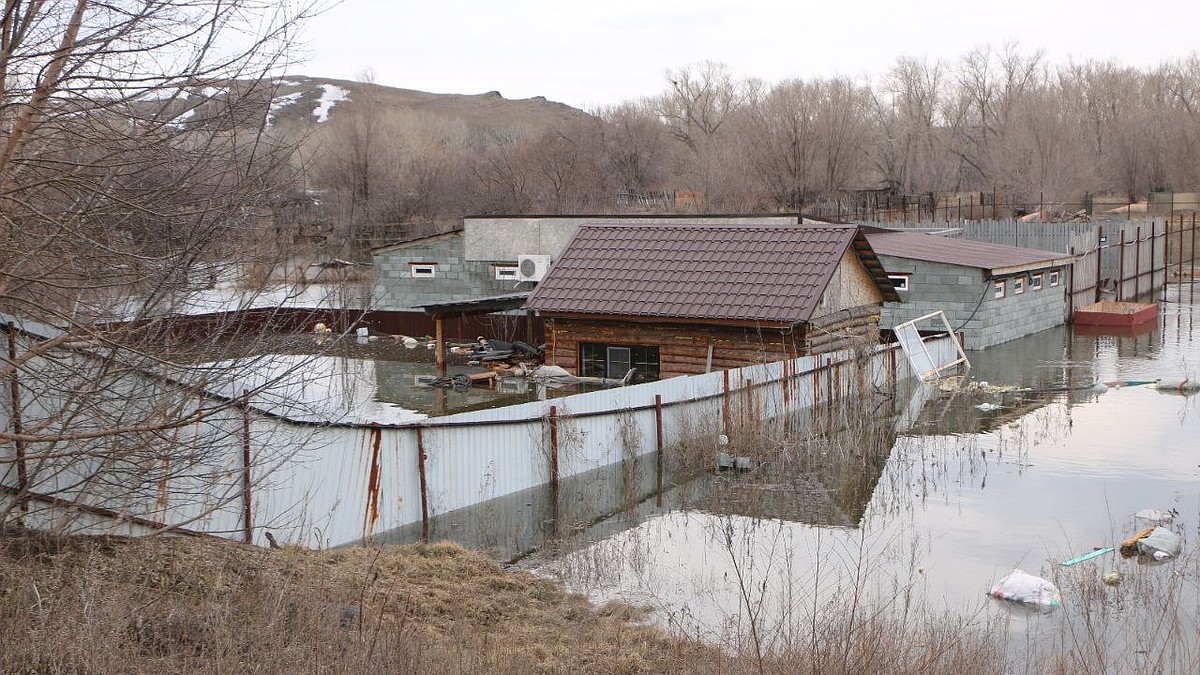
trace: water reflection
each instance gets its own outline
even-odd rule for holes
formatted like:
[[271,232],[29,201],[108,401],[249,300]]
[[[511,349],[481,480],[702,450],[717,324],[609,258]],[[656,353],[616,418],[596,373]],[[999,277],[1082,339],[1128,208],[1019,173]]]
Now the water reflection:
[[[1177,653],[1185,655],[1195,644],[1197,559],[1190,552],[1200,516],[1197,397],[1172,395],[1142,386],[1092,387],[1096,383],[1196,377],[1200,372],[1192,305],[1173,288],[1152,331],[1130,336],[1084,334],[1062,327],[971,355],[976,379],[1033,391],[967,396],[938,392],[913,416],[899,400],[890,406],[891,416],[869,415],[874,424],[854,423],[837,433],[767,439],[793,464],[768,463],[744,476],[706,476],[678,485],[660,508],[646,502],[584,532],[528,564],[598,599],[620,598],[654,605],[662,621],[678,630],[728,644],[745,639],[749,622],[782,641],[817,613],[844,612],[853,602],[899,614],[953,612],[972,621],[998,622],[1009,635],[1009,654],[1071,647],[1076,640],[1100,645],[1084,656],[1125,672],[1184,632]],[[1174,527],[1185,535],[1185,558],[1154,569],[1110,554],[1068,569],[1057,562],[1126,538],[1137,526],[1130,515],[1145,507],[1175,508],[1181,514]],[[1064,590],[1065,607],[1049,616],[1009,613],[983,595],[992,583],[1016,567],[1055,580]],[[1126,581],[1114,590],[1098,582],[1105,571],[1120,571]],[[877,453],[868,438],[885,448]]]

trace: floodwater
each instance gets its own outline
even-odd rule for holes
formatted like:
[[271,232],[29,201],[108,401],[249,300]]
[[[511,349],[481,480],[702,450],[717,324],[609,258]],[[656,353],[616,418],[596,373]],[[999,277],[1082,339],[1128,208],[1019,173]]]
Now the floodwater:
[[[1169,288],[1157,326],[1123,336],[1087,334],[1065,326],[970,355],[976,381],[1041,390],[1033,394],[979,394],[918,390],[910,407],[920,414],[887,418],[892,433],[878,456],[852,432],[795,446],[821,456],[806,475],[771,476],[768,466],[740,475],[706,475],[674,488],[659,508],[651,499],[602,521],[560,545],[522,563],[600,601],[615,599],[655,608],[658,621],[674,630],[722,644],[743,644],[751,619],[763,633],[785,642],[818,614],[853,610],[930,617],[951,615],[964,624],[1003,625],[1014,672],[1032,672],[1031,655],[1043,649],[1083,649],[1108,672],[1184,672],[1195,666],[1200,598],[1195,550],[1200,516],[1200,397],[1136,386],[1089,388],[1093,383],[1200,378],[1200,330],[1188,286]],[[1067,569],[1058,562],[1120,542],[1145,526],[1131,516],[1145,507],[1177,511],[1172,528],[1183,536],[1184,554],[1177,560],[1157,566],[1111,553]],[[1063,608],[1047,614],[1012,612],[985,594],[992,584],[1016,567],[1055,581],[1063,591]],[[1124,575],[1119,587],[1101,586],[1099,576],[1112,570]]]

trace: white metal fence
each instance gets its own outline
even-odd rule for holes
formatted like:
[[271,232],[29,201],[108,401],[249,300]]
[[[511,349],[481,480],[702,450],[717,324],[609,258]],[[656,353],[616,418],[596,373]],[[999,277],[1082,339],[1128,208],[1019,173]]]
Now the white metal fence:
[[[560,482],[632,460],[657,462],[655,489],[662,491],[664,459],[699,433],[715,458],[717,433],[736,437],[742,430],[778,424],[797,411],[841,404],[868,390],[894,390],[896,383],[913,377],[907,361],[895,346],[881,346],[866,354],[834,353],[428,419],[399,425],[321,423],[284,416],[205,391],[199,394],[211,402],[211,415],[174,433],[169,441],[193,455],[196,466],[180,472],[178,463],[144,476],[128,468],[121,485],[105,474],[101,447],[72,456],[59,445],[55,460],[47,460],[36,443],[0,445],[0,514],[7,499],[12,513],[31,527],[138,533],[167,528],[263,543],[267,529],[279,540],[313,547],[348,544],[397,531],[426,531],[436,517],[495,499],[535,491],[547,495],[549,510],[526,517],[560,520]],[[56,405],[51,391],[32,392],[22,380],[0,407],[0,423],[11,430],[14,408],[30,423],[37,414],[50,418]],[[953,360],[958,354],[950,335],[926,341],[935,359]],[[157,395],[170,395],[173,384],[144,374],[129,384]],[[597,487],[580,493],[579,499],[614,500]],[[26,347],[45,337],[26,333],[17,341]],[[123,406],[128,401],[116,391],[108,405]]]

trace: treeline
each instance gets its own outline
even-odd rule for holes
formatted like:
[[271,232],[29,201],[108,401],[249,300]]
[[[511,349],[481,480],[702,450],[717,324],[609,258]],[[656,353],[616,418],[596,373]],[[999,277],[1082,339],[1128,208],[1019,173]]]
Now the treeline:
[[346,236],[367,242],[395,236],[398,224],[411,226],[470,213],[568,213],[668,208],[713,212],[800,210],[822,199],[864,190],[885,191],[896,196],[998,191],[1014,200],[1079,203],[1084,192],[1116,194],[1135,200],[1151,191],[1200,189],[1200,58],[1194,55],[1147,70],[1110,62],[1050,64],[1043,54],[1008,46],[979,48],[950,63],[902,57],[889,71],[869,81],[841,78],[785,81],[773,84],[734,75],[724,64],[707,62],[668,72],[662,94],[577,115],[549,129],[511,126],[486,130],[418,114],[389,112],[360,99],[321,131],[310,179],[329,193],[327,218],[350,224]]

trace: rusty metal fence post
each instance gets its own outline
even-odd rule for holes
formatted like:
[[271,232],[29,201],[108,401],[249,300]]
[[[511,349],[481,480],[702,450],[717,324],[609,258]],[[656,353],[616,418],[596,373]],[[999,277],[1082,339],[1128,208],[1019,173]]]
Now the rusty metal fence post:
[[[26,459],[26,442],[20,437],[23,433],[23,427],[19,375],[15,365],[17,354],[16,330],[15,323],[7,322],[7,330],[8,352],[9,361],[13,366],[13,371],[10,377],[11,419],[13,433],[17,437],[14,442],[15,455],[18,477],[17,489],[18,509],[20,514],[28,513],[28,502],[29,480]],[[23,518],[17,517],[17,525],[23,525]]]
[[558,407],[552,405],[549,409],[549,416],[548,420],[550,443],[550,455],[549,459],[550,469],[551,499],[552,503],[551,507],[552,518],[556,532],[558,527],[559,505],[559,481],[560,477],[558,437]]
[[249,391],[244,389],[241,403],[242,419],[242,480],[243,514],[243,536],[246,543],[253,543],[252,497],[251,450],[251,419],[249,401]]
[[655,398],[656,443],[656,506],[661,507],[663,503],[664,467],[664,439],[662,409],[662,396],[656,393]]
[[423,436],[423,428],[419,426],[416,429],[417,456],[421,506],[422,526],[422,541],[429,542],[429,508],[426,457]]

